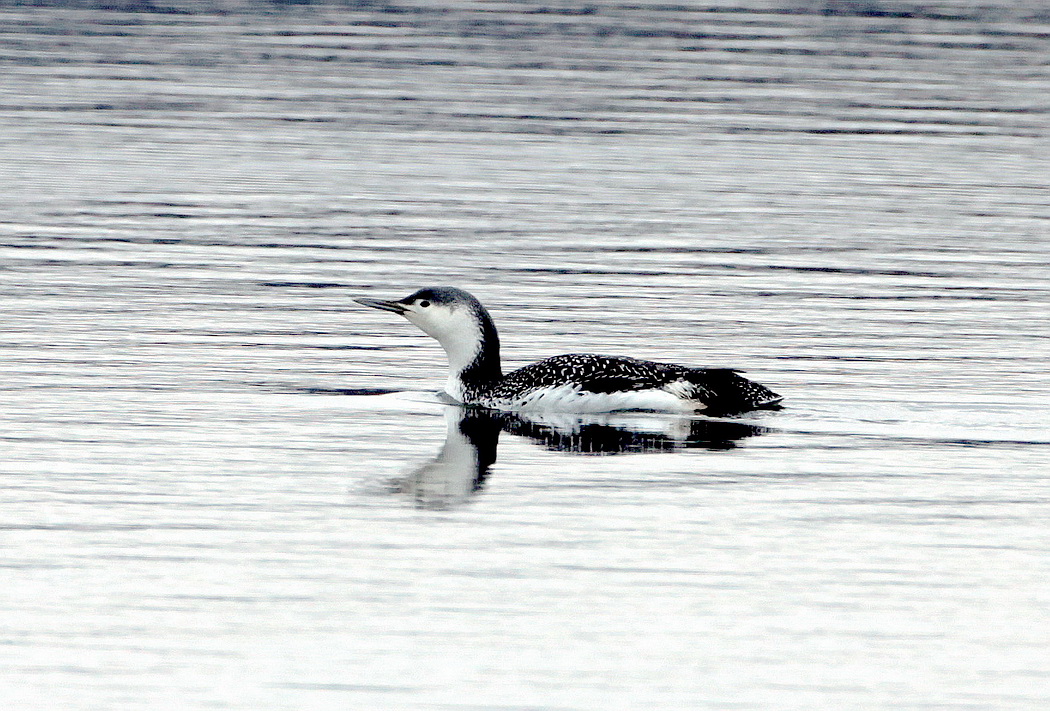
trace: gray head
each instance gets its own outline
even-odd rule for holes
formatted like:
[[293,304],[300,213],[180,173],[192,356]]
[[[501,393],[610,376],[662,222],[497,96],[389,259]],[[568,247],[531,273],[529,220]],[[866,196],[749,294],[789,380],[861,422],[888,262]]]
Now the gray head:
[[426,333],[440,341],[447,337],[458,337],[462,339],[472,340],[480,336],[478,325],[479,314],[485,312],[484,308],[477,299],[467,292],[454,287],[428,287],[419,290],[404,298],[396,301],[388,301],[366,298],[355,299],[358,303],[374,308],[393,312],[403,316]]
[[387,301],[361,297],[354,301],[366,306],[399,314],[439,342],[448,355],[451,369],[456,373],[471,371],[479,378],[499,377],[499,339],[491,318],[483,305],[470,293],[454,287],[425,287],[398,301]]

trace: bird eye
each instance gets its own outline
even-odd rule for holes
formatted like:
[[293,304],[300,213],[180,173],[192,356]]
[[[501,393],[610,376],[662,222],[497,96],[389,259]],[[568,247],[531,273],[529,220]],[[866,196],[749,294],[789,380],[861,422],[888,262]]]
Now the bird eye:
[[419,306],[423,308],[429,307],[430,306],[430,302],[426,300],[424,300],[419,302]]

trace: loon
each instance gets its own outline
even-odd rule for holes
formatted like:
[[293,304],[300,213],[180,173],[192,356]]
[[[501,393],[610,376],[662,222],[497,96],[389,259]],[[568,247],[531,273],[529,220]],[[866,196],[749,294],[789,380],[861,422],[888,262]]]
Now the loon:
[[426,287],[396,302],[362,297],[354,300],[365,306],[399,314],[439,342],[448,356],[449,373],[444,392],[458,403],[505,411],[541,411],[592,413],[637,410],[684,413],[727,414],[762,408],[776,408],[783,398],[767,388],[739,375],[737,370],[722,368],[695,368],[623,357],[588,354],[567,354],[547,358],[504,375],[501,368],[499,335],[487,310],[472,294],[454,287]]

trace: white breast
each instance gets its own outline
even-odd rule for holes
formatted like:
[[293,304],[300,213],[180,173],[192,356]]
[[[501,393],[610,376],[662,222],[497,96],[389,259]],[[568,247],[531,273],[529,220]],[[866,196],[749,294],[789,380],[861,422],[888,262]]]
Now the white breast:
[[497,400],[480,404],[498,409],[529,412],[543,412],[597,413],[630,410],[642,410],[664,412],[691,412],[698,409],[697,403],[687,401],[666,390],[656,389],[605,393],[593,393],[585,391],[576,385],[568,384],[535,389],[519,397]]

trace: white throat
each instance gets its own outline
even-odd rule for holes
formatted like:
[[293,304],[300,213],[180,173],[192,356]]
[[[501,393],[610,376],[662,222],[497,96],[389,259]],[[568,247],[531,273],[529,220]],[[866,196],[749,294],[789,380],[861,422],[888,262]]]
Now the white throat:
[[462,379],[463,371],[475,361],[481,349],[482,344],[480,330],[477,326],[472,324],[470,328],[462,328],[446,331],[439,335],[434,335],[446,353],[449,366],[449,372],[444,391],[450,396],[459,401],[463,401],[465,386]]

